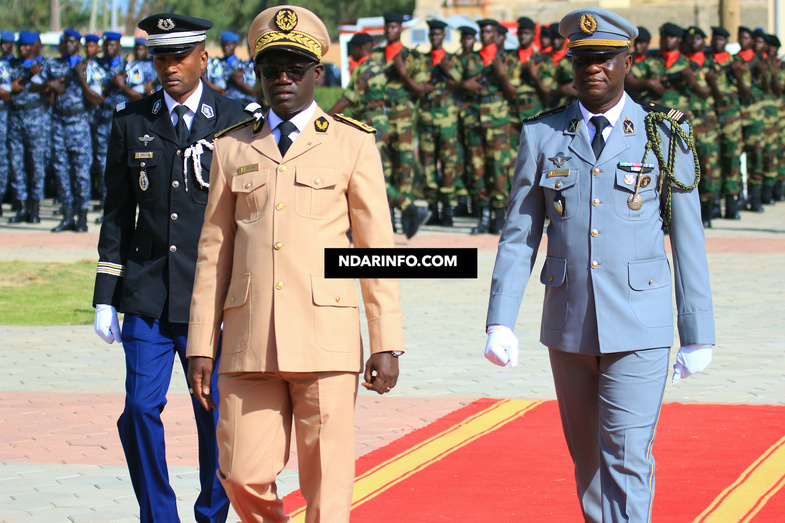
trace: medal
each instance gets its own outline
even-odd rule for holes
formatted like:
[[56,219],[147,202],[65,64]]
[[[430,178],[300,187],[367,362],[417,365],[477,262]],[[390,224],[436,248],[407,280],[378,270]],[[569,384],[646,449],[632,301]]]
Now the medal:
[[142,170],[140,171],[139,182],[140,189],[144,192],[149,188],[149,181],[146,175],[146,171],[144,170],[145,166],[145,162],[141,162],[140,166],[142,167]]
[[638,174],[634,193],[628,197],[627,202],[628,208],[634,211],[637,211],[641,209],[643,201],[642,197],[638,193],[639,189],[641,185],[642,180],[640,174]]

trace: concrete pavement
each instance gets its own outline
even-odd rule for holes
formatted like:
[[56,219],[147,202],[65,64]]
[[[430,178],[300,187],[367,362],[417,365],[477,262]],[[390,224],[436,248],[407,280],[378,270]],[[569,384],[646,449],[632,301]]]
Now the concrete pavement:
[[[0,427],[0,520],[25,522],[78,521],[137,521],[138,511],[114,424],[122,409],[124,367],[122,347],[104,344],[88,326],[46,327],[0,327],[0,399],[3,405]],[[525,297],[516,329],[521,348],[520,364],[516,369],[494,367],[481,357],[485,338],[483,330],[496,238],[467,236],[472,220],[461,220],[452,231],[429,226],[409,242],[397,235],[399,246],[478,247],[479,277],[475,280],[401,280],[407,354],[401,358],[402,377],[393,393],[382,398],[361,390],[356,415],[356,455],[363,455],[477,398],[555,398],[546,351],[538,342],[543,287],[533,278]],[[666,387],[665,401],[785,405],[785,321],[785,204],[781,203],[760,214],[744,213],[741,222],[716,220],[706,235],[715,305],[718,343],[712,365],[705,373]],[[167,431],[167,449],[173,486],[179,497],[182,521],[193,521],[191,506],[198,490],[196,467],[196,440],[182,368],[175,362],[169,402],[164,414]],[[98,227],[91,224],[89,233],[48,233],[55,220],[36,226],[0,226],[0,260],[63,261],[98,258],[95,249]],[[283,493],[298,488],[295,457],[280,479]]]

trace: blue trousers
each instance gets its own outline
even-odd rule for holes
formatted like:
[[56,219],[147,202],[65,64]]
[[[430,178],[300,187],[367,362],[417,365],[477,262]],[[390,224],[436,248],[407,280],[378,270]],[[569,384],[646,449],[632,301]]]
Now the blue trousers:
[[[166,397],[171,378],[175,353],[179,356],[183,369],[187,372],[186,346],[188,325],[126,313],[122,330],[122,338],[126,361],[126,397],[124,410],[118,421],[118,428],[133,485],[140,508],[140,519],[142,523],[150,522],[163,523],[179,522],[175,494],[169,483],[169,477],[165,454],[164,428],[161,419],[161,414],[167,402]],[[224,523],[228,513],[229,500],[216,474],[218,467],[218,451],[216,438],[217,410],[207,411],[192,397],[193,408],[197,426],[201,491],[194,506],[195,518],[198,523]],[[211,381],[214,400],[218,402],[217,372],[214,371]]]
[[90,171],[92,160],[92,146],[90,125],[87,113],[69,117],[54,115],[52,119],[52,161],[58,184],[58,191],[61,202],[75,212],[88,209],[91,195],[90,178]]
[[40,201],[44,199],[44,186],[46,166],[46,151],[48,147],[50,130],[47,124],[48,117],[46,108],[42,106],[37,108],[10,112],[8,128],[8,142],[10,165],[11,184],[16,192],[17,198],[21,201],[35,200]]

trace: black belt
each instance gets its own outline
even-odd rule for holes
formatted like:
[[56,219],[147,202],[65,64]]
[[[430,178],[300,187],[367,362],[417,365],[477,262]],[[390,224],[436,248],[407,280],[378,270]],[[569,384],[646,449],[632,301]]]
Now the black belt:
[[87,112],[89,110],[85,108],[79,109],[56,109],[56,107],[53,111],[55,115],[62,116],[66,117],[79,115]]
[[44,100],[39,99],[39,100],[26,104],[20,104],[12,103],[12,108],[17,111],[34,109],[42,106],[45,104]]

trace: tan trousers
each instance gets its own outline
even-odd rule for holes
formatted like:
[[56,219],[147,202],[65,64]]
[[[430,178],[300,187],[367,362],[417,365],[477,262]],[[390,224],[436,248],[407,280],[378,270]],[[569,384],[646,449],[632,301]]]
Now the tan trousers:
[[301,491],[307,503],[306,523],[348,522],[352,498],[354,477],[354,427],[353,416],[358,384],[358,374],[346,372],[320,372],[316,373],[237,373],[221,374],[219,378],[220,401],[217,433],[219,452],[219,476],[233,506],[244,523],[291,521],[283,512],[283,504],[277,493],[275,479],[284,468],[288,460],[293,418],[295,429]]

